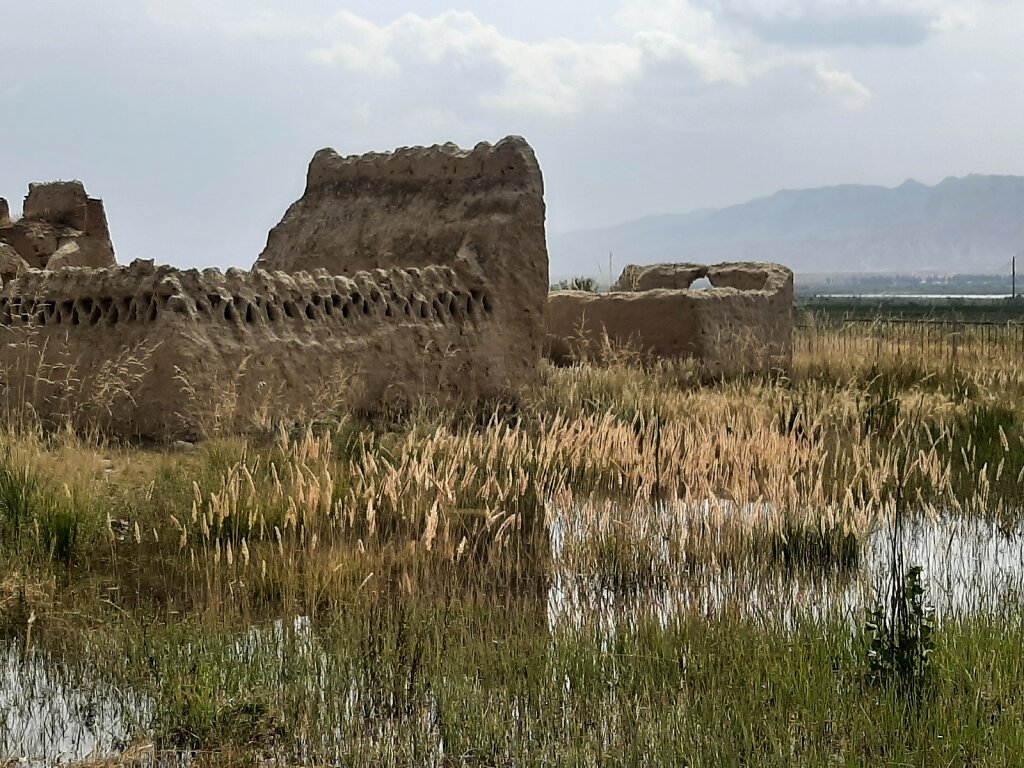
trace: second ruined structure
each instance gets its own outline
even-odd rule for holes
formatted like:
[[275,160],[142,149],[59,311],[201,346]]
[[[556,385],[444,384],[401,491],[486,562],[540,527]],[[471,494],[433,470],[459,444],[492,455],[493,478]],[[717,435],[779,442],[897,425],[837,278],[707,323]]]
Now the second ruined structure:
[[[563,363],[598,356],[607,339],[614,345],[627,346],[648,359],[696,359],[708,375],[716,376],[747,372],[760,373],[789,368],[792,361],[793,274],[786,266],[764,263],[728,263],[713,265],[683,264],[662,264],[644,267],[627,266],[610,293],[571,291],[556,292],[549,295],[547,322],[547,352],[554,361]],[[700,278],[707,278],[712,288],[694,290],[690,287]]]
[[7,281],[0,292],[0,369],[7,412],[27,404],[45,422],[95,425],[125,436],[193,437],[220,430],[244,429],[253,417],[315,416],[334,407],[374,409],[410,405],[421,399],[474,403],[512,396],[535,376],[541,350],[547,270],[541,173],[531,149],[522,139],[513,138],[463,151],[451,145],[345,158],[321,150],[310,165],[306,191],[270,236],[268,247],[253,271],[179,270],[142,261],[123,267],[27,271]]
[[31,184],[24,200],[22,218],[11,221],[7,201],[0,197],[0,276],[6,281],[27,269],[54,269],[67,266],[110,267],[116,264],[104,207],[102,200],[89,197],[80,180]]

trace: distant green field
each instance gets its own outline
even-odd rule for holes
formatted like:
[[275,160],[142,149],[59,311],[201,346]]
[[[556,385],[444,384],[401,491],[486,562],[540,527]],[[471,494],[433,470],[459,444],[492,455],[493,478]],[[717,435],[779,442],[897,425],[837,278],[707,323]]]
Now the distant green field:
[[931,319],[956,322],[1024,322],[1024,299],[1017,299],[907,298],[884,298],[826,297],[816,296],[797,299],[797,321],[812,314],[830,320],[855,319],[906,319],[910,320]]

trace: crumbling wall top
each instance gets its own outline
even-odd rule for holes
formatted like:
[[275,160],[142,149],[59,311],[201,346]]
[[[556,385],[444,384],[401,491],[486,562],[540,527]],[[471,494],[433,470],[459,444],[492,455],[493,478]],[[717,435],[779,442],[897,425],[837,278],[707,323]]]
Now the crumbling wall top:
[[0,208],[0,242],[11,246],[30,267],[40,269],[54,269],[71,266],[108,267],[116,264],[103,202],[95,198],[89,198],[81,181],[58,181],[45,183],[32,183],[24,200],[23,215],[18,221],[11,222],[5,202]]
[[481,254],[496,244],[510,243],[524,261],[513,266],[521,279],[526,277],[546,288],[547,274],[542,174],[533,151],[521,137],[508,137],[493,145],[483,142],[468,151],[449,143],[441,146],[402,148],[393,152],[341,157],[333,149],[318,150],[309,166],[304,194],[269,233],[267,245],[255,266],[290,271],[323,267],[342,275],[377,266],[423,266],[433,263],[453,263],[465,245]]
[[792,272],[786,266],[765,262],[729,262],[711,265],[704,265],[689,263],[664,263],[644,266],[628,264],[611,290],[617,291],[636,292],[664,289],[671,290],[688,290],[697,279],[707,278],[713,288],[775,293],[792,285]]
[[426,147],[404,147],[391,152],[344,156],[329,148],[319,150],[312,159],[307,174],[307,192],[326,186],[358,182],[362,183],[380,181],[389,185],[428,184],[442,190],[449,190],[453,182],[470,182],[482,186],[496,182],[504,186],[518,187],[542,197],[543,189],[538,163],[532,149],[525,140],[517,136],[509,136],[494,144],[480,142],[470,151],[451,143]]
[[42,183],[31,183],[23,205],[23,218],[27,220],[41,220],[56,224],[61,224],[83,232],[88,229],[88,197],[82,182],[76,180]]

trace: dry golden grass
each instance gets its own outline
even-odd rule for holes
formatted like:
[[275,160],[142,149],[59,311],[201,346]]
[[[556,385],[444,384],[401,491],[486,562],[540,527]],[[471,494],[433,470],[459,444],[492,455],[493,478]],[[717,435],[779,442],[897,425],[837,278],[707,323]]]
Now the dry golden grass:
[[[790,376],[736,378],[710,387],[699,387],[692,363],[641,365],[629,349],[605,348],[600,363],[560,369],[544,366],[540,385],[526,395],[516,415],[477,420],[424,406],[402,422],[369,424],[344,415],[332,424],[299,432],[208,440],[193,453],[114,446],[66,430],[46,435],[21,426],[7,434],[13,461],[47,477],[66,505],[102,510],[101,536],[78,544],[89,567],[121,591],[215,614],[330,606],[361,590],[426,589],[438,573],[457,574],[483,568],[506,574],[540,573],[550,564],[547,532],[553,526],[567,534],[562,567],[592,569],[612,555],[636,563],[635,552],[666,552],[675,564],[773,561],[780,552],[816,560],[843,559],[901,504],[931,515],[942,509],[1001,516],[1013,512],[1000,490],[1020,471],[1012,456],[1024,450],[1020,431],[1001,432],[1006,459],[975,468],[979,447],[962,425],[979,407],[1024,395],[1024,366],[964,352],[955,362],[936,358],[927,348],[898,348],[896,355],[877,357],[867,338],[861,347],[817,329],[812,342],[799,339]],[[978,479],[965,493],[960,465],[972,467]],[[256,416],[236,413],[229,402],[221,411],[233,421]],[[616,508],[614,516],[602,511],[605,499]],[[52,533],[37,535],[42,548]]]

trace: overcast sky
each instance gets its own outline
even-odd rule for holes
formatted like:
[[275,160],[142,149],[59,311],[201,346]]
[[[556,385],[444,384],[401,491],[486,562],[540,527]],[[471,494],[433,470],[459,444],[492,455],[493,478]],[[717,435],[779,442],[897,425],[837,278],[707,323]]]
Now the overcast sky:
[[929,183],[968,173],[1024,174],[1024,2],[1001,0],[518,0],[396,2],[379,0],[0,0],[0,193],[18,210],[29,181],[78,178],[105,200],[119,261],[145,257],[182,266],[249,266],[265,243],[267,231],[302,192],[306,167],[315,150],[328,145],[345,154],[451,140],[464,146],[519,133],[534,145],[546,177],[549,231],[562,231],[615,223],[646,215],[737,203],[778,190],[850,182],[896,185],[910,177]]

